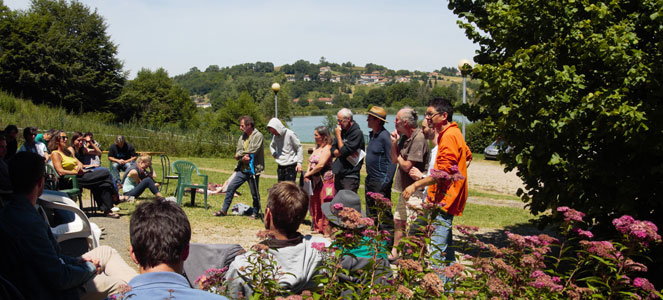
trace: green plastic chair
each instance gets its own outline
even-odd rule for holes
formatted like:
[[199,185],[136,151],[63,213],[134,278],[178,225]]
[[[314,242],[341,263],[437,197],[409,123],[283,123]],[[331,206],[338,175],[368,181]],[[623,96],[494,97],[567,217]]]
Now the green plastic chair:
[[68,189],[58,189],[58,191],[68,194],[70,198],[75,200],[78,199],[82,211],[82,191],[78,186],[77,179],[76,175],[68,175],[60,176],[52,165],[46,163],[46,170],[47,174],[52,175],[59,180],[65,179],[69,179],[72,183],[72,187]]
[[[208,209],[207,201],[208,181],[208,176],[200,174],[198,168],[193,163],[188,161],[179,160],[172,163],[172,169],[176,170],[178,176],[178,180],[176,190],[177,203],[181,206],[182,204],[182,199],[184,192],[186,188],[191,188],[191,202],[192,206],[195,206],[195,201],[196,189],[203,189],[204,200],[205,204],[205,209]],[[192,182],[192,176],[195,169],[197,175],[203,178],[202,184],[196,184]]]

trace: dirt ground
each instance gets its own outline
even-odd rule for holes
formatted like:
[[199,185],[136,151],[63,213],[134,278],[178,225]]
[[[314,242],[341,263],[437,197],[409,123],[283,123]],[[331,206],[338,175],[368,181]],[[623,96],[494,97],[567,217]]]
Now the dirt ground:
[[[514,195],[518,188],[523,187],[522,183],[514,172],[504,173],[503,167],[494,161],[477,160],[472,162],[468,170],[469,185],[471,189],[510,195]],[[260,241],[256,236],[258,228],[254,227],[238,229],[221,226],[202,228],[192,228],[192,243],[213,243],[238,244],[247,249]],[[109,245],[118,250],[129,264],[133,265],[128,254],[129,244],[128,223],[129,217],[124,217],[118,220],[100,217],[92,217],[91,221],[107,229],[101,241],[101,245]],[[471,197],[468,201],[474,203],[479,203],[483,205],[508,206],[522,206],[522,203],[514,201]],[[299,230],[304,234],[310,234],[310,226],[302,225]]]

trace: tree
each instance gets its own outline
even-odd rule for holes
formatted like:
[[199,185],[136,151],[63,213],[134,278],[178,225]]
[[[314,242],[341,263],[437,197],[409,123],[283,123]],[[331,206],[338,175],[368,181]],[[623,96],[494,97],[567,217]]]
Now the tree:
[[246,115],[250,116],[254,119],[255,127],[262,132],[265,133],[266,126],[265,117],[260,110],[253,99],[247,91],[243,91],[237,99],[228,99],[225,107],[218,110],[218,120],[222,127],[230,131],[236,131],[239,125],[239,117]]
[[148,69],[143,69],[139,71],[136,78],[128,82],[119,98],[114,101],[115,110],[122,120],[126,120],[134,118],[142,122],[158,127],[170,124],[183,128],[196,124],[192,124],[196,111],[195,105],[185,90],[175,85],[172,79],[168,77],[168,73],[162,68],[153,72]]
[[484,119],[484,124],[494,130],[494,135],[506,141],[514,149],[500,158],[508,170],[517,169],[526,186],[519,194],[534,214],[561,206],[569,206],[585,212],[605,225],[617,215],[628,214],[635,218],[655,221],[662,229],[663,217],[663,186],[660,179],[663,174],[663,69],[663,3],[659,0],[571,1],[536,1],[516,0],[508,2],[453,0],[448,3],[453,12],[467,20],[461,25],[468,37],[480,45],[472,77],[483,80],[479,103],[472,108],[473,116]]
[[[81,3],[74,1],[35,0],[27,11],[12,15],[8,18],[2,17],[2,31],[11,30],[10,34],[2,35],[0,58],[0,88],[31,99],[36,102],[63,106],[77,111],[107,110],[109,101],[120,95],[126,77],[120,61],[117,57],[117,47],[106,33],[106,25],[102,17]],[[8,29],[7,20],[11,25]]]

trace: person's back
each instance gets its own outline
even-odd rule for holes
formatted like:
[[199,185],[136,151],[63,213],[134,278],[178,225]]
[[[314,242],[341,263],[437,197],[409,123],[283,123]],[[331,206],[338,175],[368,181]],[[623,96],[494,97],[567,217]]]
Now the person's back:
[[[265,217],[265,227],[275,237],[259,244],[258,248],[269,248],[261,251],[268,251],[284,274],[279,280],[280,287],[289,292],[298,294],[305,290],[315,287],[313,278],[316,273],[316,269],[322,261],[323,255],[313,247],[315,243],[322,243],[326,248],[331,242],[321,237],[303,236],[297,231],[308,211],[308,200],[304,191],[292,182],[284,181],[277,184],[270,189]],[[258,255],[253,251],[236,257],[234,262],[230,266],[225,277],[229,282],[229,292],[232,297],[242,296],[248,298],[253,294],[252,282],[246,282],[243,276],[251,265],[248,258],[252,255]]]
[[156,200],[154,201],[141,203],[134,212],[130,222],[131,256],[133,261],[140,265],[141,274],[132,279],[129,283],[129,288],[121,294],[126,299],[138,300],[143,299],[172,299],[185,300],[204,299],[219,300],[228,298],[191,288],[186,278],[182,276],[183,264],[189,253],[189,245],[191,234],[190,224],[184,211],[176,204],[169,201]]

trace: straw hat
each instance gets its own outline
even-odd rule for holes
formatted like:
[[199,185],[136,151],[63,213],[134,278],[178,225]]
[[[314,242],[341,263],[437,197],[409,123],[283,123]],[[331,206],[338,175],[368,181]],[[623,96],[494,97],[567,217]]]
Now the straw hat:
[[368,112],[368,115],[370,115],[379,119],[385,122],[387,122],[386,118],[387,114],[386,110],[381,107],[377,106],[372,106]]

